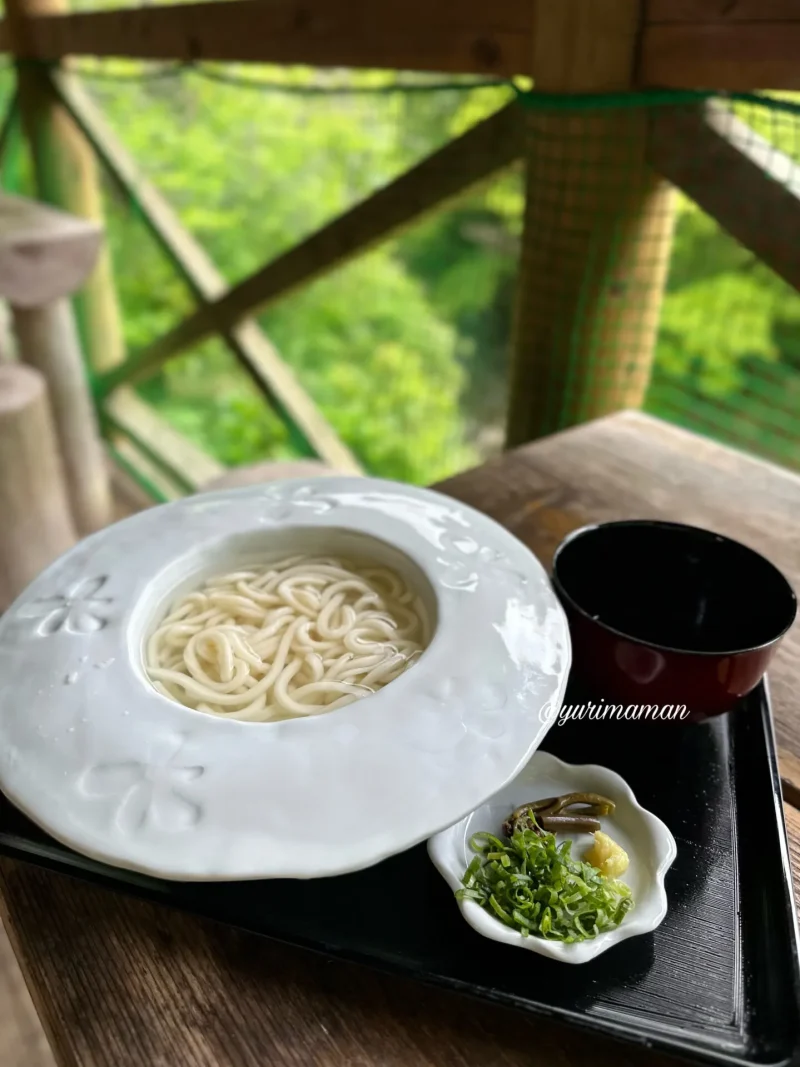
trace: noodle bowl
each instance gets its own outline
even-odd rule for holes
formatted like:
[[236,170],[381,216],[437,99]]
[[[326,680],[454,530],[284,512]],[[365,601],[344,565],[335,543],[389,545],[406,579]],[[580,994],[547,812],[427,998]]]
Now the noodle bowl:
[[158,692],[196,710],[239,720],[262,722],[326,713],[378,691],[410,667],[430,641],[430,626],[424,604],[391,568],[359,564],[339,557],[295,556],[273,563],[251,566],[207,579],[201,589],[180,598],[146,643],[145,670]]

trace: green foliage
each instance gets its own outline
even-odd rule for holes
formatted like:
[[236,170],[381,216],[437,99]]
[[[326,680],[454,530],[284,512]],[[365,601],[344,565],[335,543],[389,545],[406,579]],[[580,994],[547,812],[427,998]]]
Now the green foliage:
[[[370,471],[422,483],[441,477],[478,459],[466,435],[475,421],[464,415],[469,371],[476,369],[476,343],[491,336],[505,353],[507,329],[496,320],[507,315],[515,247],[508,221],[516,219],[519,179],[502,179],[503,190],[474,195],[453,210],[366,255],[268,309],[259,321],[331,423]],[[178,78],[133,83],[89,82],[114,127],[230,281],[236,281],[287,249],[507,99],[509,91],[449,92],[421,97],[399,95],[306,97],[229,86],[189,73]],[[297,442],[271,418],[240,371],[231,366],[217,343],[174,363],[146,388],[147,395],[177,427],[230,464],[296,451]],[[109,188],[109,231],[129,348],[140,349],[177,321],[192,306],[189,294],[144,229],[135,205],[121,201]],[[239,75],[301,85],[322,80],[384,85],[396,76],[382,72],[319,73],[302,68],[260,68]],[[498,250],[485,252],[486,241],[499,240]],[[111,68],[121,73],[136,68],[120,63]]]
[[[387,252],[380,251],[364,256],[279,305],[266,316],[267,329],[281,351],[292,351],[295,369],[313,397],[357,454],[370,457],[370,468],[388,476],[406,480],[435,479],[468,464],[473,456],[463,443],[459,399],[464,374],[454,356],[454,330],[433,315],[420,286]],[[353,295],[368,292],[371,298],[354,308]],[[298,320],[305,326],[296,337]]]
[[[647,403],[649,410],[730,443],[735,443],[794,466],[800,466],[796,412],[800,391],[800,296],[685,197],[681,197],[653,377]],[[737,117],[778,151],[800,161],[800,120],[794,115],[748,104],[735,106]],[[777,156],[772,159],[780,178],[782,164]],[[744,131],[742,148],[752,135]]]
[[730,238],[726,238],[711,220],[692,205],[685,205],[677,224],[670,281],[663,307],[658,352],[658,371],[672,378],[692,377],[695,389],[710,397],[724,396],[740,388],[747,361],[775,362],[781,357],[774,335],[774,325],[781,316],[800,316],[800,308],[780,281]]
[[693,205],[683,202],[678,219],[669,282],[664,301],[653,376],[647,398],[646,409],[682,425],[793,466],[800,466],[797,413],[800,387],[800,296]]

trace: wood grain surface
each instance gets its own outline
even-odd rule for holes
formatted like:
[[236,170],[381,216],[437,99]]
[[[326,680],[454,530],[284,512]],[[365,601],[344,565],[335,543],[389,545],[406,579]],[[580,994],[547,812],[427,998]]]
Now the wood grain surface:
[[643,27],[639,48],[638,82],[642,87],[707,88],[748,91],[756,89],[797,89],[800,84],[800,67],[796,61],[800,44],[800,20],[795,6],[792,21],[782,20],[651,23]]
[[0,1064],[4,1067],[53,1067],[54,1061],[47,1039],[21,975],[17,961],[5,932],[0,926]]
[[488,5],[479,0],[388,0],[377,6],[365,0],[235,0],[225,3],[194,3],[155,8],[144,5],[39,18],[25,26],[26,34],[13,37],[7,22],[0,22],[0,51],[14,47],[27,58],[54,59],[67,55],[124,56],[192,62],[218,60],[358,67],[511,75],[528,72],[533,10],[528,0],[504,0]]
[[800,917],[800,811],[795,807],[787,803],[784,808],[785,812],[787,831],[789,842],[796,910]]
[[[672,1059],[510,1013],[240,933],[9,860],[1,860],[0,880],[6,923],[57,1060],[64,1067],[588,1067],[668,1067]],[[800,576],[800,545],[795,531],[800,517],[800,478],[637,414],[623,414],[549,438],[443,484],[443,491],[481,508],[513,530],[547,562],[564,533],[590,520],[665,515],[710,526],[764,551],[796,581]],[[800,783],[800,717],[793,713],[792,697],[800,667],[797,637],[789,641],[772,674],[786,775]],[[796,891],[800,888],[800,811],[786,807]]]
[[694,23],[717,24],[760,21],[779,22],[796,22],[800,16],[796,0],[645,0],[645,24],[664,23]]

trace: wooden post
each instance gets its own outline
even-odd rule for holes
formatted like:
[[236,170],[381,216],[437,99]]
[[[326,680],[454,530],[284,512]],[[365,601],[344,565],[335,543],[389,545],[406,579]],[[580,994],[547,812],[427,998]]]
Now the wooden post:
[[29,308],[13,307],[12,312],[19,349],[24,360],[38,369],[48,383],[74,519],[79,532],[87,534],[107,525],[111,517],[111,503],[108,477],[97,431],[94,408],[86,385],[79,340],[71,307],[65,298],[40,307]]
[[[671,188],[651,172],[645,163],[647,115],[643,108],[590,110],[552,106],[528,111],[526,211],[518,286],[507,433],[510,447],[584,420],[642,404],[649,374],[670,250],[674,213]],[[641,0],[537,0],[533,67],[536,89],[561,93],[626,91],[632,85]]]
[[10,310],[6,302],[0,300],[0,364],[7,363],[15,361],[15,343],[12,332],[11,325]]
[[75,535],[70,516],[43,377],[34,369],[17,364],[2,364],[0,368],[0,555],[0,611],[4,610],[26,585],[50,562],[74,543]]
[[86,534],[110,522],[111,512],[108,478],[71,308],[66,298],[79,287],[94,265],[103,238],[97,225],[23,198],[0,196],[0,295],[11,303],[19,358],[41,370],[47,381],[66,472],[73,514],[79,533]]
[[[80,218],[102,222],[104,213],[98,171],[93,153],[84,136],[51,90],[45,70],[33,62],[22,60],[18,62],[19,101],[24,127],[31,145],[38,196],[46,202],[61,208]],[[76,307],[90,364],[98,371],[110,370],[124,359],[124,345],[120,314],[113,283],[109,249],[103,247],[94,268],[76,298]],[[29,34],[28,18],[39,15],[62,14],[68,12],[68,0],[8,0],[5,8],[15,53],[22,53]]]

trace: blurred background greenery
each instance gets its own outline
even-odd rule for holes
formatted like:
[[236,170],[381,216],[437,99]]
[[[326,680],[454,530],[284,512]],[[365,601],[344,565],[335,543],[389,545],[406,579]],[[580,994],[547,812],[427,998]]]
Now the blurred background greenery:
[[[259,322],[323,412],[369,471],[390,477],[425,483],[467,466],[501,443],[509,324],[522,206],[521,175],[509,172],[489,187],[272,306]],[[509,88],[412,94],[303,96],[233,86],[188,72],[178,78],[135,83],[89,79],[91,90],[128,148],[232,283],[329,221],[510,98]],[[140,390],[176,426],[228,465],[294,454],[290,436],[219,341],[212,341],[170,364]],[[141,348],[178,320],[191,306],[191,297],[143,227],[134,207],[108,190],[109,233],[129,349]],[[307,69],[251,68],[236,74],[273,83],[390,86],[398,76],[383,72],[320,72]]]
[[[287,363],[369,472],[415,482],[431,482],[479,461],[502,447],[513,298],[523,209],[521,170],[512,168],[486,187],[422,221],[404,234],[270,307],[258,320]],[[80,61],[92,94],[145,173],[159,187],[229,281],[234,283],[507,102],[513,93],[505,86],[432,92],[306,95],[276,91],[274,85],[390,88],[398,80],[424,82],[426,77],[379,72],[229,66],[148,78],[138,63]],[[656,414],[795,467],[800,466],[800,297],[686,199],[681,198],[654,370],[646,407]],[[139,390],[177,428],[228,465],[299,454],[288,432],[219,341],[211,341],[172,362]],[[109,236],[129,351],[144,347],[190,311],[193,298],[144,228],[136,206],[109,183],[106,187]],[[798,160],[800,118],[750,107],[743,117],[785,152]],[[230,75],[268,82],[273,88],[244,88],[222,80]],[[26,180],[4,169],[5,185]]]

